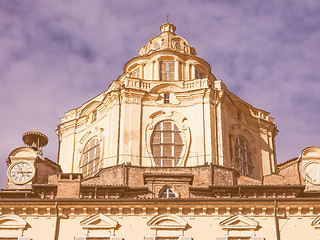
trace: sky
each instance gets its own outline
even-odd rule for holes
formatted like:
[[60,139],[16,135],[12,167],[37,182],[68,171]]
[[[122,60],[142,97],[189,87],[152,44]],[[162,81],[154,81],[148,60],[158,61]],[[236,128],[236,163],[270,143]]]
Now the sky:
[[2,137],[0,147],[0,187],[4,187],[7,168],[5,160],[13,149],[23,146],[22,137],[23,133],[37,129],[49,137],[49,144],[43,149],[44,156],[56,161],[58,150],[58,140],[55,130],[65,112],[77,107],[107,89],[110,83],[122,73],[124,64],[132,58],[138,56],[139,48],[146,44],[150,38],[159,34],[159,27],[166,22],[166,13],[170,13],[169,21],[177,27],[176,34],[185,38],[197,50],[197,56],[204,59],[211,65],[213,74],[224,82],[230,91],[254,106],[269,112],[280,131],[276,139],[277,159],[279,163],[298,156],[304,147],[311,146],[320,146],[320,19],[320,0],[228,0],[222,1],[196,0],[65,0],[0,0],[0,108],[1,114],[0,127]]

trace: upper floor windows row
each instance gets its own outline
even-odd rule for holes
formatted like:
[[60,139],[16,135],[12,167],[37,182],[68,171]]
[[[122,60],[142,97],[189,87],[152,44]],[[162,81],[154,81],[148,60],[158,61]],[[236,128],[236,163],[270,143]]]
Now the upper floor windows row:
[[[148,73],[149,71],[149,79],[154,79],[164,81],[171,81],[184,79],[187,77],[182,77],[186,75],[190,76],[189,79],[200,79],[205,78],[205,73],[201,70],[199,69],[195,66],[190,65],[189,69],[184,69],[185,73],[183,75],[182,73],[182,69],[176,69],[180,67],[178,67],[176,62],[174,61],[160,61],[158,67],[152,67],[152,69],[147,70],[145,69],[141,70],[141,68],[137,67],[132,70],[130,74],[130,77],[135,78],[144,78]],[[155,73],[152,71],[157,71],[158,68],[159,73]]]

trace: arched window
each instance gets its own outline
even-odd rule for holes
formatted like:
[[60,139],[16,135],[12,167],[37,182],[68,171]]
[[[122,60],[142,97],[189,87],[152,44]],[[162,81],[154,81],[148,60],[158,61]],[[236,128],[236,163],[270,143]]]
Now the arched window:
[[89,140],[85,146],[83,153],[82,161],[80,169],[83,174],[84,177],[91,175],[95,173],[99,170],[100,153],[100,149],[99,140],[95,137],[90,140]]
[[171,188],[167,187],[164,189],[163,189],[160,195],[160,198],[176,198],[176,194],[173,192]]
[[244,138],[239,137],[236,139],[235,150],[235,167],[239,172],[242,175],[249,176],[249,177],[253,176],[253,166],[251,156],[247,142],[243,139]]
[[184,145],[182,139],[181,132],[177,126],[174,122],[169,120],[167,120],[157,123],[151,136],[151,148],[154,159],[157,166],[166,167],[172,167],[177,166],[180,161],[181,157],[182,150]]

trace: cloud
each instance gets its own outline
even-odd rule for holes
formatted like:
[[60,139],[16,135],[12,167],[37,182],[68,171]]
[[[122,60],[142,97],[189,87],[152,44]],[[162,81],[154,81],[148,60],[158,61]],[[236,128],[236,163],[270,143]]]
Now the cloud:
[[218,79],[222,79],[230,90],[256,107],[270,111],[281,132],[276,138],[278,161],[282,162],[298,155],[303,148],[309,145],[320,145],[319,107],[320,101],[319,93],[320,87],[319,75],[320,52],[319,1],[315,0],[301,1],[281,0],[264,1],[260,0],[220,1],[165,0],[159,1],[105,1],[101,0],[55,1],[44,1],[36,0],[16,1],[8,0],[0,2],[0,76],[1,90],[0,98],[2,143],[0,147],[0,165],[2,169],[1,183],[5,181],[5,159],[14,148],[22,145],[21,137],[24,132],[38,128],[49,137],[49,145],[44,149],[45,155],[54,160],[57,160],[57,139],[55,130],[65,112],[80,105],[106,89],[110,83],[122,73],[123,65],[131,58],[137,56],[139,49],[152,37],[159,34],[159,27],[165,20],[165,14],[169,12],[171,22],[177,26],[177,34],[187,39],[190,45],[195,47],[199,56],[211,64],[213,73]]

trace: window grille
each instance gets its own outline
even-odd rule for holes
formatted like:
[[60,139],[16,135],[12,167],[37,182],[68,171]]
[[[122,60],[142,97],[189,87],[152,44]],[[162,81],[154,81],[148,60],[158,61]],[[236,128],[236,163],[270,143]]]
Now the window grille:
[[157,166],[166,167],[172,167],[177,166],[180,161],[181,157],[182,150],[184,145],[182,139],[181,132],[173,121],[166,120],[158,123],[155,127],[151,137],[151,146],[152,152],[155,162]]
[[164,189],[161,194],[160,197],[161,198],[168,198],[166,199],[171,198],[175,198],[177,197],[173,191],[168,187],[169,188]]
[[239,137],[239,138],[236,139],[235,150],[235,166],[236,170],[238,170],[241,175],[252,177],[253,175],[253,166],[251,158],[251,154],[247,143],[244,139]]
[[99,140],[95,137],[94,137],[86,144],[83,153],[83,155],[81,167],[80,167],[84,177],[91,175],[95,173],[99,170],[100,150]]
[[174,73],[175,71],[174,62],[169,61],[165,61],[160,63],[160,80],[165,81],[173,81],[174,79]]

